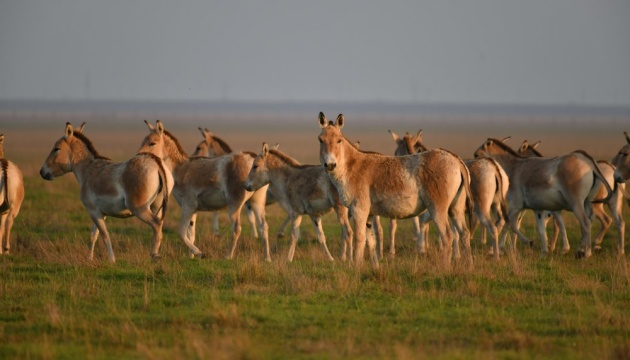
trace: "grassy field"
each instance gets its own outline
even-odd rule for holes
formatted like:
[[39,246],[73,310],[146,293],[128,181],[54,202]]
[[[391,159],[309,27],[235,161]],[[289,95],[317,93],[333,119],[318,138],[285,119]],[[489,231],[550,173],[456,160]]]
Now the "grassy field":
[[[415,251],[410,222],[399,221],[397,258],[383,260],[379,271],[356,268],[340,261],[326,262],[309,221],[303,221],[301,239],[293,263],[286,263],[287,240],[274,237],[285,215],[276,204],[267,208],[273,263],[264,263],[262,242],[252,238],[249,225],[245,222],[235,261],[224,260],[229,240],[229,225],[224,211],[221,218],[221,237],[212,238],[210,214],[202,213],[197,220],[197,240],[208,259],[188,259],[186,247],[175,232],[180,210],[174,201],[167,216],[159,262],[150,261],[151,228],[136,219],[107,219],[118,263],[108,264],[103,241],[98,242],[94,262],[87,261],[90,221],[79,199],[78,187],[72,173],[46,183],[37,174],[54,141],[62,135],[65,119],[42,123],[2,121],[0,129],[5,135],[5,154],[24,170],[27,195],[14,229],[11,255],[0,256],[0,358],[365,358],[571,358],[622,359],[630,358],[630,273],[626,257],[617,257],[614,228],[605,239],[602,253],[585,260],[574,259],[579,233],[577,223],[569,212],[565,217],[573,249],[571,255],[540,258],[537,246],[532,250],[522,247],[497,262],[485,256],[477,232],[473,239],[474,270],[456,264],[451,270],[440,267],[436,252],[422,258]],[[261,142],[281,142],[281,148],[305,162],[317,161],[317,127],[314,116],[309,127],[272,129],[250,124],[246,136],[235,125],[213,130],[236,148],[258,151]],[[89,121],[85,131],[101,154],[122,160],[134,153],[147,130],[139,119],[121,128]],[[619,128],[607,133],[600,129],[560,135],[550,146],[550,156],[559,149],[582,147],[599,158],[612,156],[624,142]],[[498,137],[511,134],[493,134],[487,129],[452,131],[424,129],[425,139],[433,147],[452,140],[462,158],[471,153],[489,135]],[[366,148],[391,153],[394,145],[386,132],[395,122],[350,133]],[[209,125],[163,120],[190,152],[201,138],[195,127]],[[323,222],[332,254],[338,255],[340,230],[332,213]],[[525,217],[525,233],[536,238],[532,218]],[[550,137],[549,133],[530,130],[529,136]],[[575,142],[596,138],[589,148]]]

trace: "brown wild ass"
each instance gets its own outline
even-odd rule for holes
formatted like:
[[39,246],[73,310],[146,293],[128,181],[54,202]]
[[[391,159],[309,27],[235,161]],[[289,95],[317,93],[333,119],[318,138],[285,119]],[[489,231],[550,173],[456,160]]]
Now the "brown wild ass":
[[151,256],[155,259],[159,257],[159,249],[162,239],[162,229],[164,216],[167,208],[168,198],[174,182],[170,172],[166,169],[160,158],[148,153],[140,153],[125,162],[115,162],[98,154],[91,141],[82,133],[85,123],[75,130],[70,123],[66,123],[64,135],[55,142],[52,150],[42,166],[40,172],[41,177],[47,181],[73,171],[80,187],[80,197],[94,224],[91,232],[89,260],[93,259],[95,244],[100,233],[106,245],[110,262],[116,262],[105,220],[107,216],[124,218],[135,216],[152,227],[154,234]]
[[[204,139],[197,146],[192,156],[213,157],[229,154],[233,152],[230,146],[222,139],[210,132],[207,128],[203,129],[200,126],[199,129]],[[247,217],[251,225],[252,233],[253,237],[257,239],[259,238],[255,216],[247,202],[245,206]],[[213,211],[213,230],[216,237],[220,236],[219,227],[219,211]],[[269,205],[271,200],[272,202],[274,197],[267,195],[267,205]]]
[[[427,208],[435,223],[445,250],[443,254],[446,264],[450,263],[452,247],[453,234],[449,224],[449,210],[461,195],[470,198],[469,177],[468,172],[462,161],[450,152],[440,149],[404,156],[396,157],[361,151],[345,138],[341,132],[345,122],[341,113],[334,123],[327,120],[324,114],[319,112],[319,124],[322,130],[318,137],[320,144],[320,160],[339,193],[342,204],[349,208],[353,218],[356,240],[355,261],[358,266],[362,263],[366,240],[366,228],[373,234],[369,220],[370,215],[378,215],[390,218],[408,218],[416,216]],[[378,268],[378,261],[373,236],[368,236],[367,240],[373,266]],[[420,232],[419,245],[424,241]],[[469,254],[470,250],[469,244],[465,244]],[[470,266],[473,260],[469,255]]]
[[4,157],[4,135],[0,133],[0,167],[1,165],[0,179],[0,255],[4,253],[9,254],[10,250],[10,244],[11,230],[15,219],[19,213],[24,197],[24,186],[22,173],[18,166]]
[[[611,211],[612,219],[606,212],[604,208],[604,203],[597,202],[593,204],[593,214],[601,224],[601,229],[596,235],[594,247],[595,251],[600,251],[604,236],[612,224],[614,218],[618,233],[618,246],[619,254],[624,254],[625,222],[622,215],[623,201],[623,194],[625,187],[624,182],[615,187],[614,173],[616,168],[610,163],[600,159],[597,163],[600,170],[606,179],[608,184],[613,190],[613,194],[606,203]],[[562,233],[563,241],[567,242],[566,246],[568,247],[568,243],[565,226],[560,212],[551,212],[556,220],[554,223],[558,229],[554,229],[554,237],[550,245],[550,251],[554,250],[556,244],[557,232]],[[540,143],[540,141],[530,145],[525,139],[522,144],[519,153],[524,156],[531,156],[542,157],[542,155],[536,148]],[[600,186],[596,199],[600,200],[606,198],[606,190],[605,186]],[[543,214],[542,219],[537,217],[537,222],[545,218]]]
[[192,256],[203,256],[202,252],[194,245],[195,237],[196,216],[198,211],[210,211],[219,210],[227,207],[232,230],[232,239],[227,258],[232,259],[234,254],[241,231],[241,210],[246,201],[250,202],[252,210],[256,217],[265,247],[265,261],[271,261],[270,249],[268,239],[268,228],[265,218],[265,202],[267,186],[263,186],[259,190],[252,192],[246,191],[244,183],[256,155],[248,152],[239,152],[211,158],[203,157],[193,157],[189,158],[177,139],[165,129],[162,123],[157,119],[155,127],[145,120],[150,132],[142,141],[139,152],[150,152],[163,159],[167,167],[172,171],[175,182],[173,194],[181,209],[181,218],[179,226],[179,234],[181,238],[189,248]]
[[[580,224],[582,235],[577,257],[590,257],[592,253],[590,235],[592,210],[594,201],[601,182],[606,186],[608,194],[606,202],[613,192],[594,160],[585,151],[575,151],[567,155],[553,158],[524,158],[500,140],[489,138],[474,152],[475,158],[485,156],[491,157],[499,163],[508,175],[510,184],[507,195],[508,203],[508,216],[511,229],[522,241],[531,245],[533,243],[518,229],[517,222],[518,216],[524,209],[557,211],[562,210],[569,210],[573,212]],[[549,250],[546,241],[546,234],[541,234],[541,251],[544,256]]]
[[301,165],[280,151],[269,148],[267,144],[263,142],[262,151],[255,159],[244,186],[249,191],[253,191],[269,183],[269,189],[275,194],[279,194],[277,198],[282,207],[287,209],[292,224],[291,241],[287,259],[292,261],[299,236],[301,219],[303,215],[309,215],[313,222],[318,240],[323,247],[327,258],[332,261],[333,259],[328,249],[322,225],[321,216],[334,209],[342,229],[342,246],[341,257],[345,262],[347,252],[352,259],[352,231],[348,218],[348,209],[341,204],[337,190],[332,183],[321,165]]

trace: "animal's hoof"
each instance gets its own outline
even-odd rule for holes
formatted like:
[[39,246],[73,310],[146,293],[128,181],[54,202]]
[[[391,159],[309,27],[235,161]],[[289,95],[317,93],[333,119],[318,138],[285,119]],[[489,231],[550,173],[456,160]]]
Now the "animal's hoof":
[[205,259],[207,256],[206,257],[205,253],[201,252],[197,254],[196,253],[195,257],[201,259]]
[[270,257],[266,257],[268,258],[265,258],[265,261],[269,263],[273,262],[272,261]]
[[152,254],[152,261],[155,262],[159,261],[161,258],[162,257],[158,254],[154,254],[153,256]]
[[584,250],[579,250],[576,254],[576,259],[581,259],[585,258],[585,254],[586,255]]
[[532,250],[534,246],[534,241],[529,241],[529,245]]
[[600,254],[602,250],[601,246],[597,245],[594,247],[594,251],[596,254]]
[[277,239],[281,239],[284,238],[284,234],[282,233],[278,233],[277,235]]

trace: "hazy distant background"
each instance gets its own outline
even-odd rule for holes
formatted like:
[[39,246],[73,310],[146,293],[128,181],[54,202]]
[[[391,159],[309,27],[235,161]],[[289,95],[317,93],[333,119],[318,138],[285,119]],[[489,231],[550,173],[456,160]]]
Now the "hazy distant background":
[[15,100],[105,101],[280,102],[438,103],[443,104],[504,104],[630,106],[630,1],[588,0],[464,1],[281,1],[176,1],[4,0],[0,2],[0,99],[5,107]]

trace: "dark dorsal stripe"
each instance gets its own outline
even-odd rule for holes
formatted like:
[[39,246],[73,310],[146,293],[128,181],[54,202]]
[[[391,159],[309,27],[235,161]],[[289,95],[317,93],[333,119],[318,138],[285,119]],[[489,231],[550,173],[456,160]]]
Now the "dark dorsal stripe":
[[293,168],[301,169],[313,167],[321,167],[321,165],[303,164],[300,163],[294,159],[282,152],[278,150],[274,149],[269,149],[269,153],[277,158],[283,163]]
[[108,158],[103,156],[98,153],[90,139],[88,139],[85,135],[80,132],[75,132],[74,131],[73,136],[82,141],[88,150],[96,159],[110,160],[112,160]]
[[175,136],[172,135],[169,131],[165,130],[164,129],[164,134],[173,142],[180,154],[187,158],[189,157]]
[[530,145],[528,143],[527,149],[532,152],[535,156],[539,157],[543,157],[542,153],[537,150]]
[[2,169],[2,174],[0,175],[4,176],[4,200],[2,204],[0,206],[0,214],[2,214],[8,211],[10,207],[8,196],[8,160],[4,159],[5,158],[0,158],[1,167]]
[[213,135],[212,137],[213,141],[217,142],[221,148],[225,153],[231,153],[232,151],[231,147],[223,140],[222,139],[218,137]]
[[491,141],[500,148],[512,155],[519,158],[524,158],[513,149],[504,143],[500,140],[493,138],[488,138],[488,141]]

